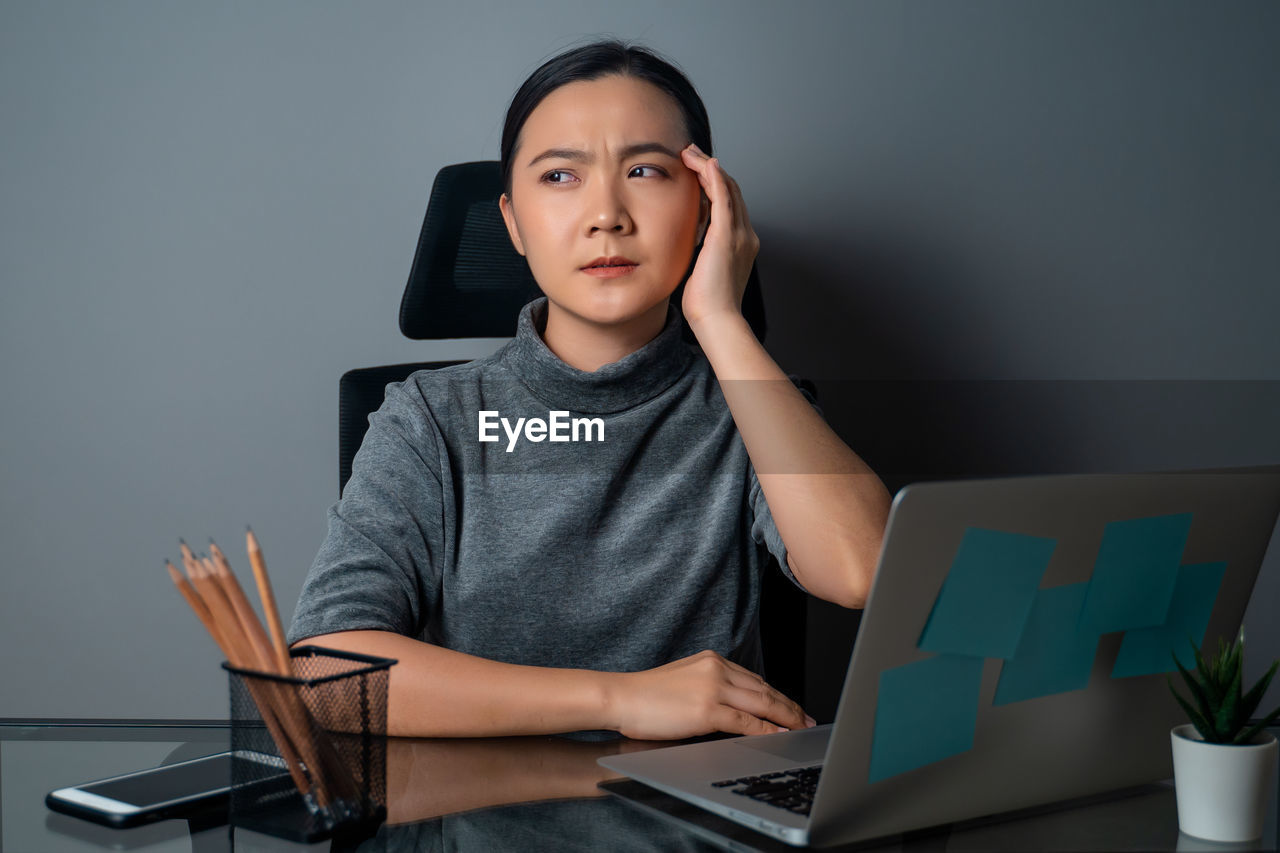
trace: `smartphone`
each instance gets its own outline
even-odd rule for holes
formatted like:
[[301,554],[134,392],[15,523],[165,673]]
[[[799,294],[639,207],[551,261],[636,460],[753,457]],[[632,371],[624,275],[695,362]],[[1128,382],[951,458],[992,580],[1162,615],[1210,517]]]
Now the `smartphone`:
[[46,794],[45,803],[52,810],[117,828],[124,828],[166,819],[185,817],[192,814],[227,808],[230,790],[232,752],[228,751],[195,759],[121,775],[76,786],[58,789]]

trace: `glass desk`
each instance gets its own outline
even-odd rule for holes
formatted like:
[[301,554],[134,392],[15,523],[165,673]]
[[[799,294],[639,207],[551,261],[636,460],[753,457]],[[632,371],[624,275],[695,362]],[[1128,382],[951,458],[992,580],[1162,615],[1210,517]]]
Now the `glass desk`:
[[[615,777],[595,762],[599,756],[668,744],[637,741],[590,742],[558,737],[471,739],[389,739],[387,757],[388,820],[369,838],[339,843],[297,844],[231,827],[221,820],[169,821],[119,831],[53,812],[44,806],[44,795],[54,788],[227,750],[230,730],[225,724],[143,722],[104,724],[0,720],[0,853],[34,853],[112,850],[207,853],[227,851],[378,851],[613,850],[630,851],[797,850],[653,791],[640,808],[597,787],[602,782],[649,790]],[[1172,780],[1125,792],[992,818],[962,822],[850,849],[886,851],[1127,850],[1278,850],[1277,797],[1272,798],[1263,839],[1242,846],[1207,843],[1179,833]]]

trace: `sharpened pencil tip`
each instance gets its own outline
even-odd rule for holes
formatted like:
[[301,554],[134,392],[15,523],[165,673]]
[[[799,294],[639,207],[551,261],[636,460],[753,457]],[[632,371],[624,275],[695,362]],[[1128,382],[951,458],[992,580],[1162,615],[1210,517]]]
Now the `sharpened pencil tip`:
[[181,537],[179,537],[179,541],[181,545],[186,545],[185,539]]

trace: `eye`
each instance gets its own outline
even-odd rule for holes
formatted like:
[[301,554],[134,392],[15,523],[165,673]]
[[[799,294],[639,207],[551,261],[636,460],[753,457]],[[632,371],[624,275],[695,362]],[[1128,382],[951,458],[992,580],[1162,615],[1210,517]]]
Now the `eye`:
[[[559,176],[569,175],[570,173],[564,170],[553,170],[546,173],[540,178],[540,182],[550,184],[567,184],[568,180],[553,179],[553,176],[561,175]],[[632,166],[631,173],[639,169],[643,169],[652,170],[657,175],[651,175],[647,177],[655,177],[657,176],[666,177],[667,173],[662,169],[658,167],[649,165]]]

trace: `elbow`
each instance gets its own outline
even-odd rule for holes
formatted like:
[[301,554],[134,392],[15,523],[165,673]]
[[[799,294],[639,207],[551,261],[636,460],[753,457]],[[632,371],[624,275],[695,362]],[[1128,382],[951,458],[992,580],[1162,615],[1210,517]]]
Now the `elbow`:
[[866,600],[866,596],[860,593],[855,592],[851,597],[841,605],[847,609],[861,610],[865,608]]
[[857,581],[846,593],[838,603],[844,608],[862,610],[865,606],[869,590],[868,585]]
[[855,583],[847,585],[842,589],[835,592],[835,594],[822,596],[825,600],[847,609],[864,609],[866,597],[863,587]]
[[855,547],[846,564],[852,566],[851,579],[840,605],[849,609],[862,609],[866,607],[879,558],[881,541],[877,540],[872,548],[860,546]]
[[847,566],[851,565],[856,567],[842,577],[812,578],[807,577],[802,569],[798,568],[793,556],[788,555],[788,565],[792,574],[808,593],[848,609],[862,609],[865,605],[870,586],[869,579],[857,559],[846,559],[838,564]]
[[850,593],[844,606],[853,609],[865,609],[878,568],[883,548],[888,517],[891,507],[891,497],[881,482],[879,488],[881,499],[879,507],[874,514],[875,521],[859,536],[852,536],[846,544],[846,564],[853,567]]
[[830,600],[848,609],[864,609],[868,600],[883,549],[885,525],[880,523],[869,530],[855,531],[847,530],[838,547],[839,566],[844,567],[842,588],[838,596]]

